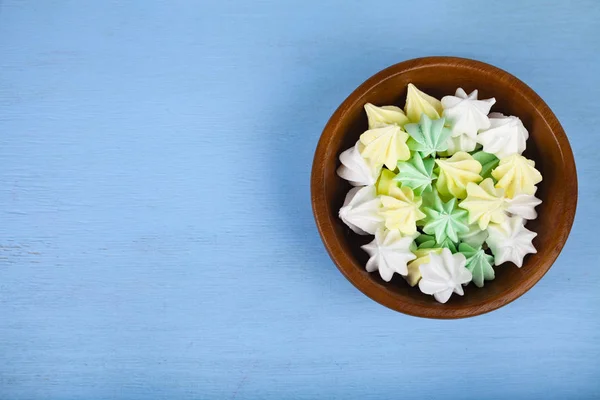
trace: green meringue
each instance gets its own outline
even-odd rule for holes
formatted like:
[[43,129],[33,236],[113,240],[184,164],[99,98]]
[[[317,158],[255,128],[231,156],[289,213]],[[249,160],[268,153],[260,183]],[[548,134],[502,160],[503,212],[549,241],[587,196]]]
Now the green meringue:
[[378,195],[390,195],[390,191],[394,188],[398,188],[398,183],[394,180],[395,174],[391,171],[385,168],[384,167],[381,171],[379,178],[376,183],[376,189]]
[[453,242],[449,237],[447,237],[441,242],[436,244],[436,247],[449,249],[453,254],[458,252],[457,245],[458,243]]
[[420,234],[420,235],[416,237],[415,242],[417,245],[419,249],[433,248],[436,244],[434,236],[425,234]]
[[435,236],[422,233],[414,240],[417,245],[417,250],[428,249],[440,249],[444,248],[449,250],[453,253],[458,252],[457,246],[456,248],[457,243],[455,243],[449,238],[444,239],[441,243],[435,242]]
[[494,154],[483,152],[485,151],[478,151],[472,154],[473,158],[479,162],[482,166],[481,170],[480,175],[483,179],[490,178],[492,177],[491,171],[497,167],[500,161]]
[[440,243],[436,243],[434,235],[421,234],[415,239],[415,243],[418,245],[417,249],[443,248],[448,248],[452,253],[456,253],[458,251],[456,245],[453,241],[447,238]]
[[451,198],[448,202],[443,202],[436,190],[433,197],[434,203],[424,208],[425,215],[423,231],[428,234],[433,234],[437,243],[443,244],[447,237],[453,242],[459,242],[459,234],[469,232],[468,219],[468,211],[457,208],[457,198]]
[[486,280],[493,280],[495,277],[495,273],[493,267],[494,257],[488,254],[480,247],[474,248],[465,243],[461,243],[458,249],[466,258],[466,267],[472,274],[472,282],[478,287],[483,287]]
[[418,151],[422,153],[424,158],[438,152],[446,151],[448,148],[448,140],[453,132],[444,126],[445,120],[444,118],[433,120],[425,114],[422,114],[419,123],[406,124],[404,128],[410,136],[407,142],[408,148],[413,151]]
[[400,182],[404,186],[410,187],[414,191],[416,195],[420,195],[425,191],[431,191],[433,180],[437,178],[437,175],[432,172],[435,165],[435,160],[432,158],[423,159],[419,153],[415,152],[410,160],[398,162],[399,173],[394,178],[394,180]]

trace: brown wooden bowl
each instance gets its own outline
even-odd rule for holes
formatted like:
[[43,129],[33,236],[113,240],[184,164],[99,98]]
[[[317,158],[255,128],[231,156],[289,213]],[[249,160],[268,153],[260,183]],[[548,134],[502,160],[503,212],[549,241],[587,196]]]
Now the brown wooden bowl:
[[[311,193],[313,210],[317,226],[325,246],[334,262],[347,279],[370,298],[394,310],[415,316],[446,319],[470,317],[492,311],[516,299],[535,285],[550,268],[566,242],[574,219],[577,200],[577,178],[574,158],[566,135],[558,120],[546,104],[531,88],[509,73],[490,65],[473,60],[451,57],[429,57],[405,61],[379,72],[357,88],[338,108],[328,122],[321,136],[314,157],[311,180]],[[459,86],[469,92],[478,88],[480,98],[496,97],[497,102],[491,111],[518,116],[530,133],[525,156],[534,160],[543,177],[536,194],[544,202],[537,208],[538,218],[526,226],[539,234],[534,241],[537,253],[526,257],[522,269],[509,263],[496,267],[496,278],[480,289],[471,284],[465,287],[465,296],[454,295],[446,304],[437,303],[433,297],[424,294],[416,287],[410,287],[398,274],[388,283],[383,281],[378,274],[365,272],[368,255],[359,247],[371,241],[373,237],[354,234],[338,217],[338,212],[351,185],[336,175],[340,153],[354,145],[363,131],[367,130],[367,120],[363,107],[368,101],[376,105],[393,105],[404,106],[408,83],[412,83],[425,92],[438,98],[453,94]]]

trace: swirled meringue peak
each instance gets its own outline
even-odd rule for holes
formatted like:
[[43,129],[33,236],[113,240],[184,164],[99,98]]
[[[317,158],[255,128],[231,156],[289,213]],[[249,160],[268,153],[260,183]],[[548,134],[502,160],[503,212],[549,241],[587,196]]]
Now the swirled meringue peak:
[[358,141],[354,146],[340,154],[339,158],[342,165],[337,170],[338,176],[350,182],[351,185],[356,186],[366,186],[374,184],[376,182],[381,170],[381,166],[373,166],[368,164],[365,159],[361,156],[360,151],[364,146]]
[[516,154],[522,154],[526,147],[526,142],[529,136],[528,132],[519,118],[514,116],[505,116],[500,113],[492,113],[489,118],[490,124],[489,129],[485,130],[477,135],[477,142],[481,144],[485,152],[493,154],[500,159]]
[[396,106],[383,106],[379,107],[367,102],[364,107],[368,120],[368,125],[369,129],[373,129],[395,124],[401,127],[410,121],[402,109]]
[[476,89],[468,95],[462,88],[458,88],[454,96],[444,96],[441,101],[443,108],[443,115],[452,128],[453,138],[464,134],[473,139],[474,139],[480,130],[488,129],[490,125],[488,114],[491,108],[496,102],[495,98],[483,100],[477,100],[478,92]]
[[362,246],[361,248],[367,252],[370,257],[366,265],[366,270],[369,272],[379,271],[380,276],[384,281],[388,282],[392,279],[394,272],[404,276],[408,274],[407,264],[417,256],[412,252],[410,247],[414,240],[413,236],[404,236],[397,230],[385,230],[381,229],[376,231],[374,240],[368,244]]

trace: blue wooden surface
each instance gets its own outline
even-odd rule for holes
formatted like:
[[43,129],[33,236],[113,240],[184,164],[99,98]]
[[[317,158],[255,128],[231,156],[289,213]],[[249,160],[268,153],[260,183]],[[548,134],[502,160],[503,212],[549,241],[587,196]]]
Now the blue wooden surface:
[[[185,1],[2,0],[0,14],[0,399],[283,399],[420,399],[431,398],[458,399],[588,399],[600,397],[600,252],[597,243],[599,181],[598,144],[600,41],[600,4],[596,1],[457,0],[448,2],[379,0],[375,8],[366,1]],[[456,55],[480,59],[510,71],[532,86],[554,110],[567,132],[577,160],[580,188],[578,213],[569,241],[554,267],[535,288],[511,305],[487,315],[460,321],[424,320],[401,315],[372,302],[351,286],[330,261],[316,232],[309,202],[309,175],[313,152],[323,125],[340,102],[367,77],[394,62],[425,55]]]

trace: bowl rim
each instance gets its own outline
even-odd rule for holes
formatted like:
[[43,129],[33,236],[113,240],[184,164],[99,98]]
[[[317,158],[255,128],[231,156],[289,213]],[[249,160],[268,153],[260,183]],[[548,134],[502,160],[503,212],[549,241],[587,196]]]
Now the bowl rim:
[[[465,58],[448,56],[431,56],[406,60],[388,67],[373,75],[358,87],[343,101],[330,118],[321,135],[316,148],[311,171],[311,200],[314,218],[321,238],[330,257],[342,274],[360,291],[373,300],[395,311],[418,317],[438,319],[452,319],[472,317],[493,311],[517,299],[529,290],[544,276],[554,263],[566,243],[575,217],[578,193],[578,187],[575,160],[566,134],[559,121],[550,108],[537,93],[526,84],[511,74],[499,68],[483,62]],[[338,154],[331,154],[330,143],[337,126],[351,107],[377,85],[395,76],[409,71],[437,66],[457,66],[499,76],[506,84],[515,87],[522,95],[538,112],[545,121],[559,145],[566,168],[565,192],[571,194],[566,199],[564,218],[565,233],[562,240],[557,245],[556,251],[547,258],[544,263],[521,284],[508,289],[491,301],[478,305],[450,310],[446,313],[440,313],[439,309],[417,304],[405,304],[391,291],[382,290],[373,280],[369,279],[356,267],[356,263],[342,248],[327,212],[327,200],[325,196],[324,164],[334,156],[337,160]]]

